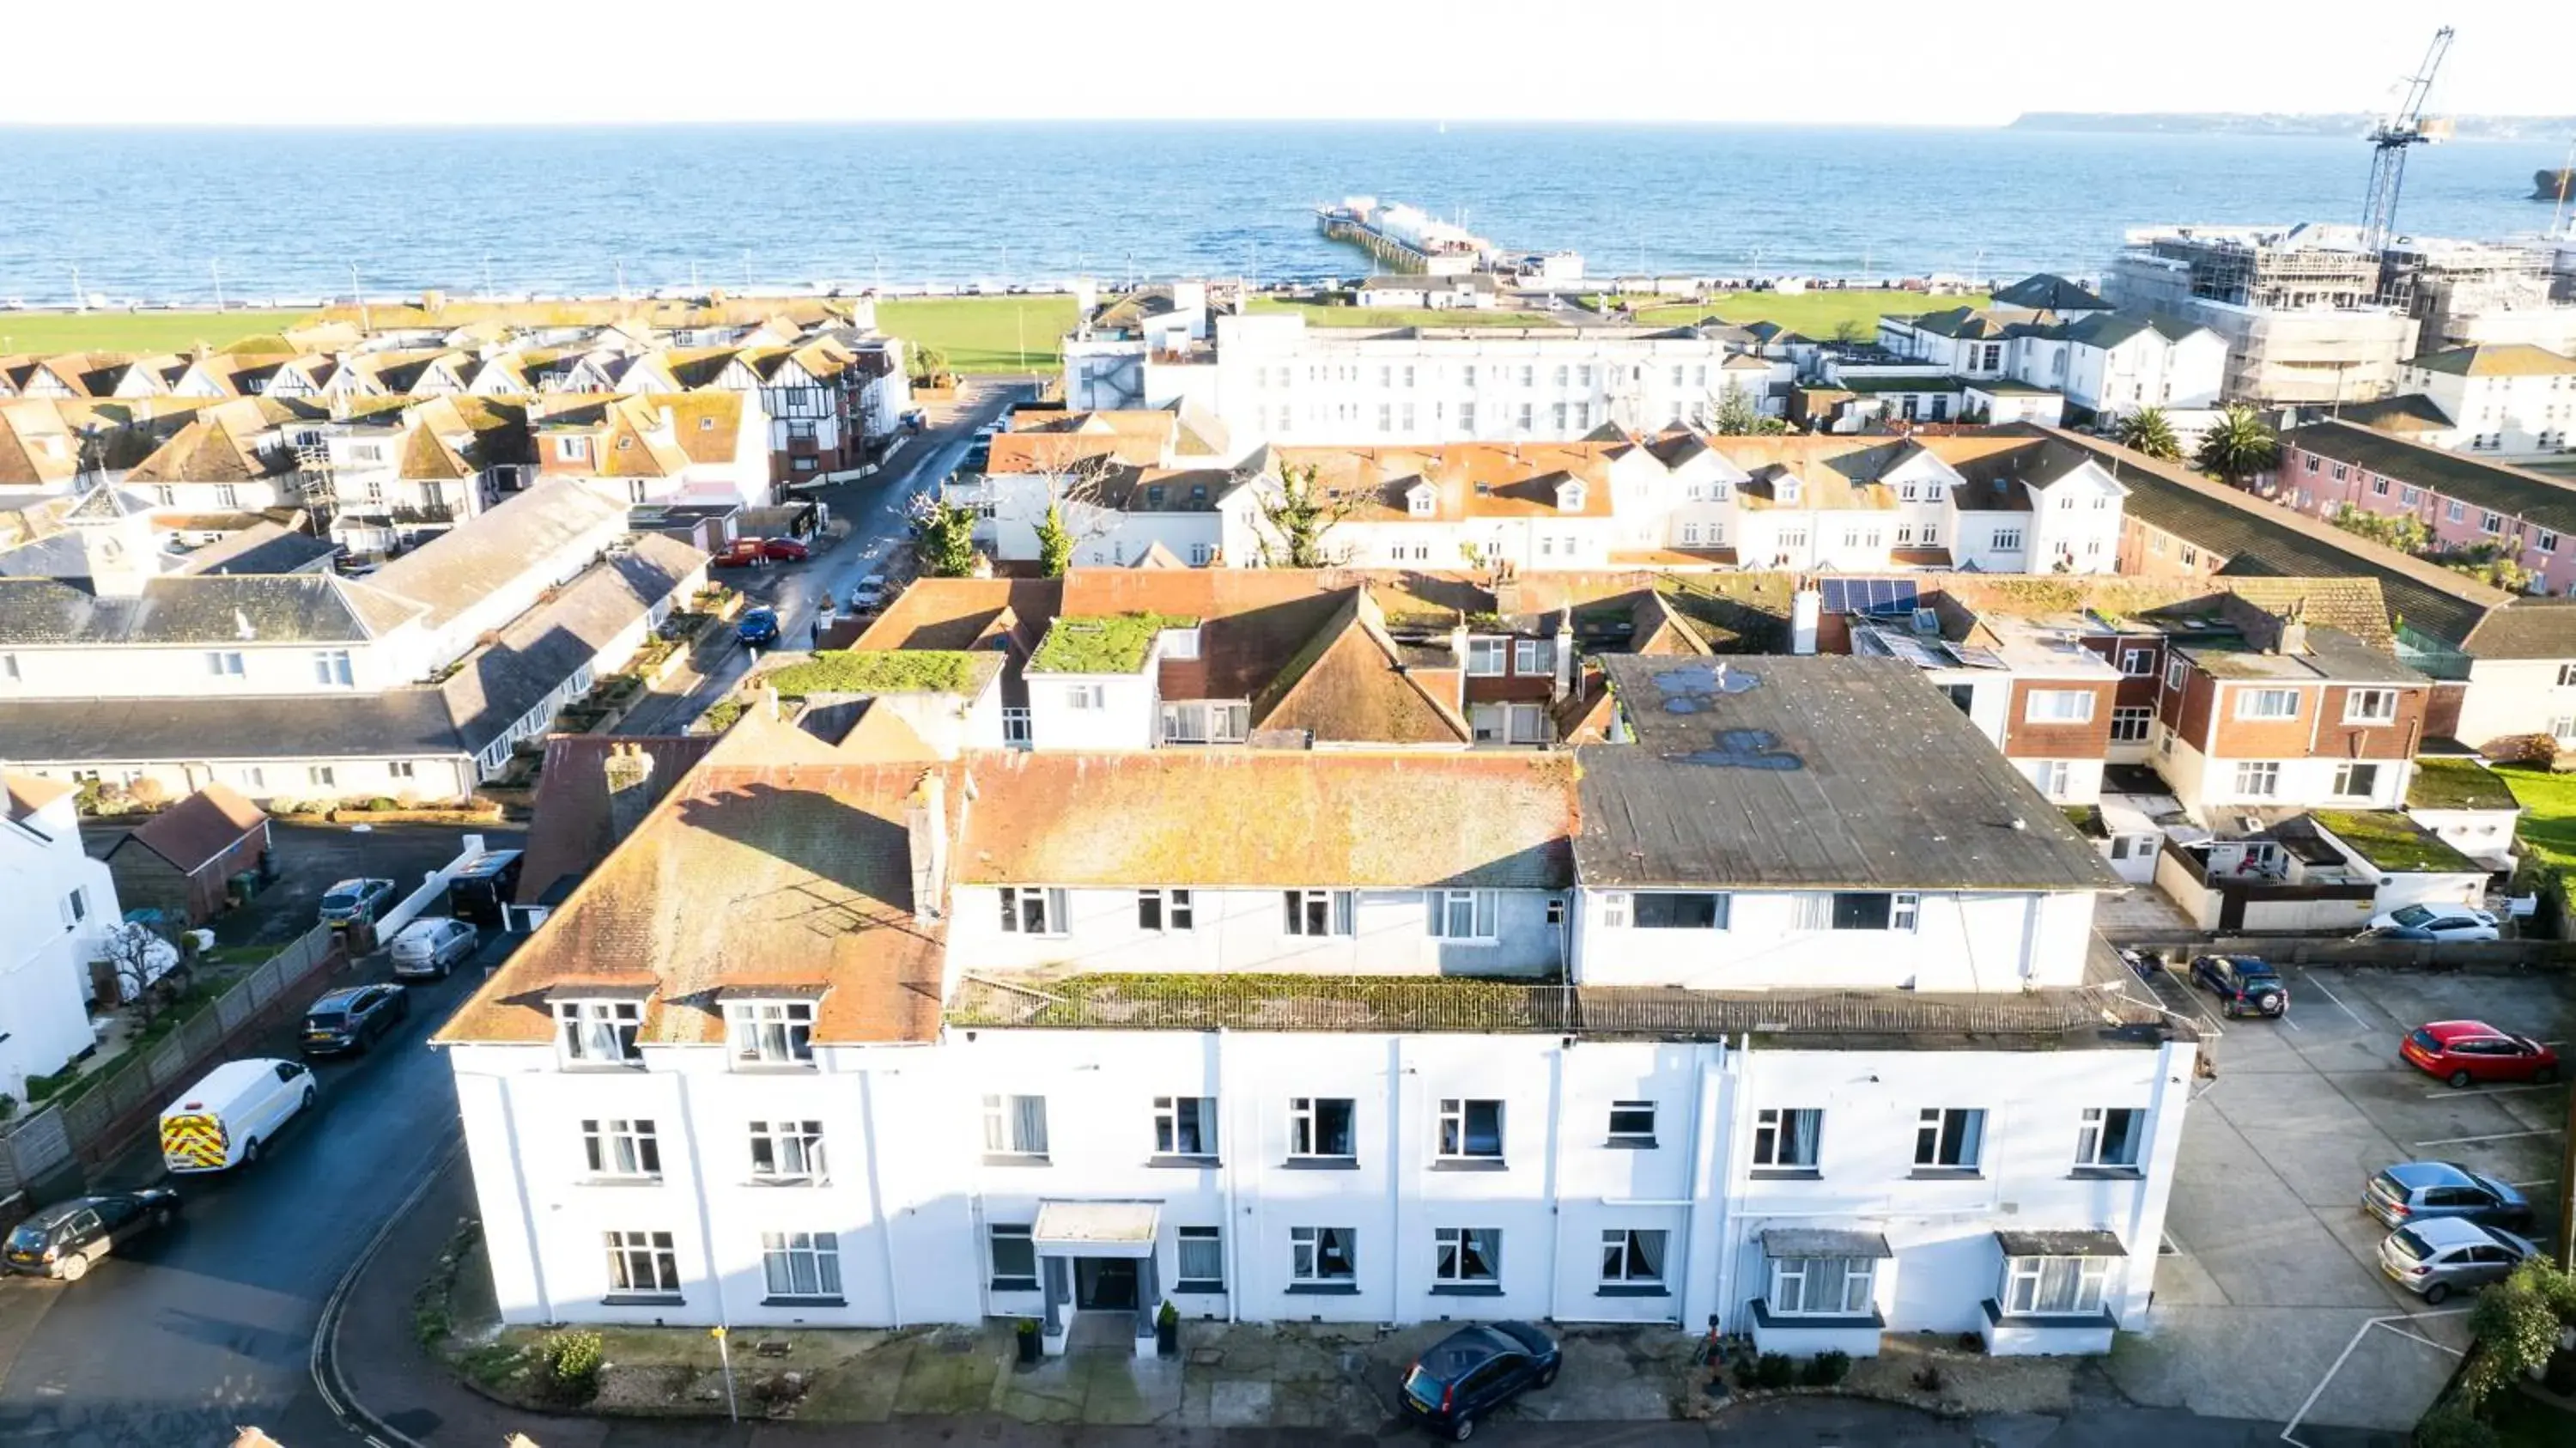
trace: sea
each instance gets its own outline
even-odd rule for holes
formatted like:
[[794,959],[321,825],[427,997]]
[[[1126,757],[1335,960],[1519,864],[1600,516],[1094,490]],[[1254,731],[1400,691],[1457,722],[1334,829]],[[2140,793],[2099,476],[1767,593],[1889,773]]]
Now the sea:
[[[2359,138],[2065,133],[2020,129],[1618,126],[1376,123],[1043,123],[403,129],[0,128],[0,305],[62,306],[79,291],[118,303],[301,302],[347,293],[590,294],[712,287],[1055,285],[1070,277],[1242,276],[1275,281],[1365,274],[1364,255],[1318,236],[1313,209],[1357,194],[1412,203],[1514,249],[1581,251],[1591,273],[1727,277],[2099,274],[2127,229],[2150,224],[2357,221],[2371,156]],[[2528,197],[2533,170],[2562,163],[2557,144],[2462,143],[2413,153],[2400,221],[2409,233],[2496,238],[2545,230],[2553,209]]]

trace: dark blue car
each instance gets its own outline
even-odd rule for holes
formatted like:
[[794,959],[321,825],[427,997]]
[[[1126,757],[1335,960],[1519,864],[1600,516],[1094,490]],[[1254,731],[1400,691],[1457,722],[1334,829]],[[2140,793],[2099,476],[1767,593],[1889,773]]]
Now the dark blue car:
[[1422,1353],[1404,1377],[1401,1397],[1407,1415],[1459,1442],[1472,1436],[1477,1420],[1529,1388],[1545,1388],[1555,1380],[1562,1360],[1557,1344],[1539,1328],[1523,1322],[1501,1322],[1461,1328]]
[[738,640],[747,646],[763,649],[775,645],[780,635],[779,621],[774,610],[767,607],[756,607],[746,611],[737,622],[736,632]]

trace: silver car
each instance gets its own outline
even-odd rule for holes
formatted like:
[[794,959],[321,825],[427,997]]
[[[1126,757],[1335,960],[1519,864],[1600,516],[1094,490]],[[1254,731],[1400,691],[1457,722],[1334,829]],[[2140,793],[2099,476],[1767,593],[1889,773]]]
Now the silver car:
[[401,978],[430,977],[445,978],[454,966],[472,956],[478,944],[478,933],[471,923],[447,917],[423,917],[404,927],[391,944],[392,973]]
[[2379,1255],[2384,1272],[2403,1288],[2422,1297],[2429,1304],[2438,1305],[2457,1290],[2474,1290],[2507,1277],[2520,1262],[2538,1252],[2533,1243],[2517,1235],[2457,1218],[2437,1217],[2419,1221],[2390,1233],[2382,1242]]

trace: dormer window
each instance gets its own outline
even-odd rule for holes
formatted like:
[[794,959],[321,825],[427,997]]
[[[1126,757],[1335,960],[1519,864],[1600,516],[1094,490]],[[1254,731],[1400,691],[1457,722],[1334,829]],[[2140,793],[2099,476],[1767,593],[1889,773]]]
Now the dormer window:
[[567,1064],[594,1065],[637,1065],[642,1063],[637,1043],[644,1003],[639,999],[576,998],[552,1001],[560,1051]]
[[1582,483],[1570,481],[1558,485],[1556,492],[1556,505],[1560,512],[1580,512],[1585,504],[1585,488]]
[[1430,517],[1435,513],[1437,500],[1435,491],[1427,485],[1417,485],[1407,493],[1408,513],[1415,517]]
[[1200,630],[1196,627],[1164,629],[1159,634],[1160,657],[1167,660],[1197,660],[1200,656]]
[[756,998],[724,1002],[729,1053],[736,1067],[807,1065],[813,1064],[811,1035],[815,1014],[815,1001],[808,999]]
[[1802,483],[1794,477],[1781,477],[1775,485],[1775,500],[1782,504],[1797,504],[1801,499]]

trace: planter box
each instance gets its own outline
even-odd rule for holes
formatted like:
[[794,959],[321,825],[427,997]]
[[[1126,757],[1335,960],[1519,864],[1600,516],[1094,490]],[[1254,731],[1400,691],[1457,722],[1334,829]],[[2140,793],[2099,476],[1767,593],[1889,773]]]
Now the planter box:
[[500,823],[504,811],[498,803],[486,803],[475,807],[445,809],[429,808],[374,811],[339,807],[329,812],[328,818],[334,823],[411,823],[463,825]]

